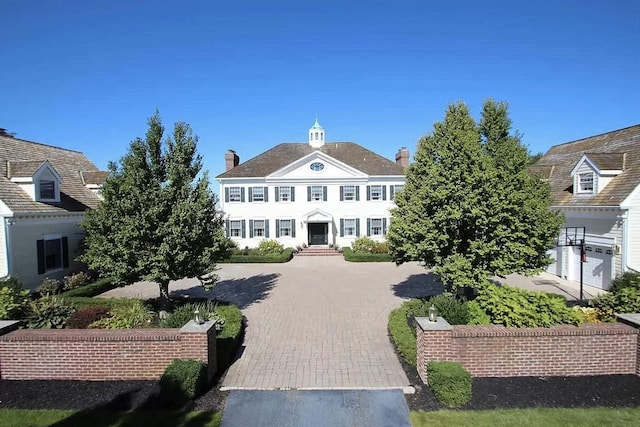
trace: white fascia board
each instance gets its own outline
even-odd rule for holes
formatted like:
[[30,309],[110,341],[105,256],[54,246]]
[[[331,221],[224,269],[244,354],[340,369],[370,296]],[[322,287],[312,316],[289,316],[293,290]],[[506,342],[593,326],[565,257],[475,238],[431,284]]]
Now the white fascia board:
[[33,183],[34,179],[33,180],[33,176],[29,177],[14,177],[10,178],[11,181],[17,183]]
[[591,168],[592,169],[600,175],[600,170],[590,161],[586,155],[583,155],[571,172],[571,176],[574,177],[577,172],[582,165],[584,163],[588,163],[588,164]]
[[620,205],[620,208],[628,209],[634,207],[640,207],[640,206],[637,205],[635,206],[632,204],[634,200],[636,200],[640,199],[640,184],[638,184],[632,192],[625,198]]
[[321,160],[347,172],[355,177],[367,177],[367,175],[361,171],[350,166],[326,154],[316,150],[309,154],[272,173],[265,178],[270,178],[283,177],[283,175],[296,169],[313,159]]
[[13,212],[1,199],[0,201],[0,215],[2,216],[6,216],[8,217],[13,216]]

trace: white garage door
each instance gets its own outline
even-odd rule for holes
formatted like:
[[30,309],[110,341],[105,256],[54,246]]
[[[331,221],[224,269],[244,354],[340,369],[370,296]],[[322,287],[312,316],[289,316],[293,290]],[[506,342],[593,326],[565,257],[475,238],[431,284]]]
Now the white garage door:
[[561,274],[561,268],[560,256],[562,248],[561,247],[557,247],[548,251],[548,255],[553,259],[553,262],[548,266],[546,271],[552,274],[560,276]]
[[611,249],[609,248],[593,245],[585,245],[586,261],[584,264],[584,283],[602,289],[608,288],[612,279],[612,262],[613,254]]

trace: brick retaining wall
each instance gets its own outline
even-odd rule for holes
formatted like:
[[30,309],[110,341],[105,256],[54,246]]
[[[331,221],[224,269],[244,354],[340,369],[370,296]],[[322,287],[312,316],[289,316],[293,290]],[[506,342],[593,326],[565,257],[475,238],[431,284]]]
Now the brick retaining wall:
[[148,329],[114,330],[90,329],[30,330],[24,329],[6,333],[0,337],[0,378],[10,380],[30,380],[41,379],[64,380],[137,380],[158,379],[173,359],[195,359],[208,364],[208,375],[210,380],[215,373],[216,367],[215,328],[212,321],[199,326],[192,321],[180,329]]
[[460,362],[474,377],[549,376],[574,376],[636,373],[638,353],[638,330],[631,326],[620,323],[588,324],[577,327],[564,325],[548,328],[508,328],[496,325],[480,326],[451,326],[441,317],[436,323],[420,318],[417,325],[418,365],[419,375],[426,384],[426,368],[429,360]]

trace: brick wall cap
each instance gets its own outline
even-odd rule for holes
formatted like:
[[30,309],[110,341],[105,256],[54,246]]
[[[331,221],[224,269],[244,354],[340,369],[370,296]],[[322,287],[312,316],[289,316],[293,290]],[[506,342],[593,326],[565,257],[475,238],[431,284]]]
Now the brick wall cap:
[[201,324],[197,324],[191,319],[188,323],[179,330],[180,333],[207,333],[211,328],[215,327],[215,321],[208,321]]
[[115,329],[111,330],[105,329],[21,329],[0,337],[0,341],[4,342],[15,341],[175,341],[179,340],[179,329],[158,329]]
[[438,316],[437,321],[432,323],[428,318],[424,317],[416,317],[415,319],[417,323],[423,331],[448,331],[454,328],[442,317]]
[[617,317],[626,323],[631,324],[631,325],[636,327],[640,327],[640,314],[638,313],[628,313],[624,314],[618,314]]
[[566,336],[570,335],[577,336],[600,335],[629,335],[638,334],[638,330],[630,326],[620,323],[589,323],[580,326],[564,325],[559,325],[546,328],[509,328],[499,325],[457,325],[453,327],[452,333],[452,337],[511,337],[534,336]]
[[20,321],[14,320],[0,320],[0,335],[3,335],[18,329],[19,325],[20,325]]

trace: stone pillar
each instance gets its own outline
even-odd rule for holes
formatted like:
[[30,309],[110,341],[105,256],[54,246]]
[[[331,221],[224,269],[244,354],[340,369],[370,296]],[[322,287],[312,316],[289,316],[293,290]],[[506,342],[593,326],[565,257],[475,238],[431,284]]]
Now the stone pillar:
[[192,320],[179,330],[181,345],[180,354],[180,358],[197,360],[207,364],[207,377],[209,384],[215,375],[217,367],[216,364],[216,333],[215,322],[209,321],[202,324],[197,324]]
[[417,365],[418,373],[423,382],[427,385],[427,366],[430,361],[453,361],[452,340],[452,333],[453,327],[443,318],[439,316],[436,322],[431,322],[428,318],[416,317],[417,326]]
[[[640,331],[640,313],[632,313],[630,314],[618,314],[617,316],[619,321],[635,328]],[[640,338],[637,338],[636,355],[636,370],[635,368],[636,375],[640,375]]]

